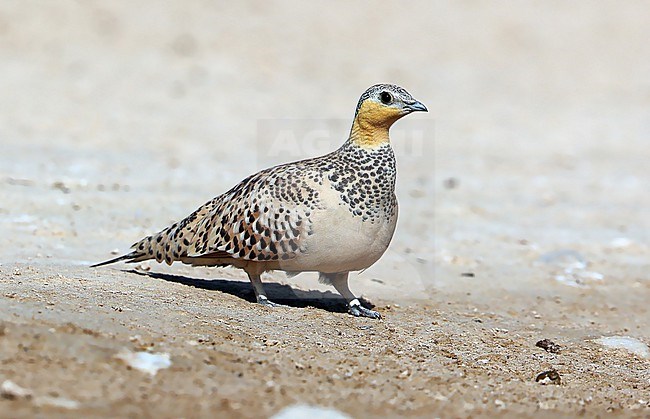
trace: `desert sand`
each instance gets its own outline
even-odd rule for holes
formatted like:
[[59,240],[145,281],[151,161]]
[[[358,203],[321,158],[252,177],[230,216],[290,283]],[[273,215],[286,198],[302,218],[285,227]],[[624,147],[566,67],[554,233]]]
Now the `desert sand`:
[[[0,417],[269,417],[296,403],[331,408],[353,417],[425,417],[650,416],[650,284],[650,51],[650,17],[647,2],[490,2],[486,1],[349,3],[340,1],[321,6],[293,2],[129,1],[20,1],[0,3],[0,350]],[[257,169],[334,150],[345,140],[358,96],[378,81],[400,84],[429,107],[429,112],[397,122],[391,135],[398,157],[399,226],[389,250],[373,268],[352,275],[351,288],[382,312],[382,321],[350,317],[338,295],[307,272],[291,279],[274,272],[264,277],[269,297],[290,307],[275,309],[258,306],[243,271],[125,263],[92,270],[89,265],[126,251],[133,242],[170,224]],[[156,374],[138,369],[127,361],[143,351],[163,363]]]

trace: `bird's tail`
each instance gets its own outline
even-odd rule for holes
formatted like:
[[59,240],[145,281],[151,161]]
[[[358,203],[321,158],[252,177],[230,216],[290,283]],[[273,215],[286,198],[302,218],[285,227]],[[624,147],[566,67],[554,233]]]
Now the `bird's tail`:
[[89,266],[92,267],[98,267],[122,261],[126,261],[128,263],[135,263],[155,258],[155,250],[158,248],[153,245],[159,246],[160,240],[155,240],[164,233],[164,231],[153,236],[149,236],[135,243],[130,247],[134,250],[127,254]]
[[90,266],[91,268],[98,267],[114,263],[121,261],[134,262],[137,257],[140,256],[137,252],[131,252],[131,253],[120,256],[112,259],[95,264],[94,264]]
[[[131,246],[132,252],[106,261],[91,265],[91,267],[99,267],[121,261],[125,261],[128,263],[135,263],[147,260],[154,259],[159,263],[163,261],[169,265],[185,256],[189,242],[187,238],[181,242],[184,233],[188,233],[179,230],[188,224],[188,221],[184,220],[180,227],[178,222],[170,226],[155,234],[143,238]],[[198,211],[189,216],[191,222],[197,217]],[[194,235],[195,229],[190,231]],[[203,210],[202,206],[199,210]],[[180,236],[176,236],[180,233]]]
[[128,263],[135,263],[154,258],[149,255],[136,250],[132,252],[112,259],[95,264],[94,264],[89,267],[98,267],[110,264],[121,261],[125,261]]

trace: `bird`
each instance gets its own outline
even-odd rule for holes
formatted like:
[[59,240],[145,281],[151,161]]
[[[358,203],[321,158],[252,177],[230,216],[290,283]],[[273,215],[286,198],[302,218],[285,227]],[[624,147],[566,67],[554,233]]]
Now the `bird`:
[[152,235],[147,236],[133,244],[129,253],[91,266],[97,267],[121,261],[135,263],[152,259],[170,265],[176,261],[193,266],[223,267],[231,266],[245,270],[252,285],[257,303],[271,307],[281,306],[268,299],[260,277],[266,271],[281,270],[292,276],[302,272],[318,272],[320,283],[332,285],[346,301],[348,313],[354,316],[381,319],[380,313],[365,307],[349,288],[348,279],[350,272],[364,270],[377,262],[387,249],[395,231],[398,217],[398,204],[395,192],[397,170],[395,155],[389,138],[389,128],[399,119],[413,112],[429,110],[403,88],[393,84],[376,84],[367,89],[359,98],[348,138],[337,150],[321,156],[279,165],[252,174],[224,193],[205,203],[185,218]]

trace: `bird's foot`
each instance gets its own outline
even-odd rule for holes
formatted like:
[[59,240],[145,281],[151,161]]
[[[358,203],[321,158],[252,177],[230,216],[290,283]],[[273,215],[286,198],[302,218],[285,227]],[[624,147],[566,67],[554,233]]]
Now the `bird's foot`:
[[366,317],[374,319],[381,319],[381,315],[379,312],[363,307],[360,303],[358,299],[356,299],[349,303],[349,313],[357,317]]
[[259,305],[260,304],[264,306],[273,308],[274,307],[289,307],[284,305],[272,302],[266,296],[262,295],[261,295],[257,297],[257,301]]

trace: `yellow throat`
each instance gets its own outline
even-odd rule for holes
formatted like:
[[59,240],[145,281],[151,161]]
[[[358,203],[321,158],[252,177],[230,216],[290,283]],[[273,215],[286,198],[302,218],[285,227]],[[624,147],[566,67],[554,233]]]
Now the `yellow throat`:
[[390,142],[389,135],[389,129],[393,123],[405,114],[398,109],[384,106],[370,100],[366,100],[361,105],[355,117],[350,134],[350,140],[355,144],[363,148],[375,148],[385,143]]

